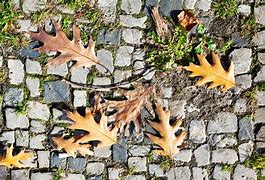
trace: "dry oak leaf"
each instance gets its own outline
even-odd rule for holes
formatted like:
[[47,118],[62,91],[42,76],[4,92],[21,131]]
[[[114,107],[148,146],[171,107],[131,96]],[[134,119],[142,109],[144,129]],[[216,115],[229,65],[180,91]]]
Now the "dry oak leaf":
[[116,121],[115,122],[117,127],[121,129],[119,130],[123,133],[125,125],[129,124],[132,120],[134,122],[136,130],[136,132],[139,132],[141,128],[141,109],[144,108],[144,104],[146,106],[150,106],[149,97],[156,92],[154,86],[151,86],[147,88],[142,87],[144,86],[139,86],[138,88],[132,91],[128,91],[123,93],[127,98],[127,100],[121,101],[108,101],[105,106],[109,108],[113,108],[117,110],[115,114],[110,117],[111,118]]
[[66,35],[61,29],[59,24],[55,22],[53,22],[55,29],[55,31],[56,35],[54,36],[47,33],[42,29],[44,28],[39,28],[39,32],[38,33],[34,32],[30,32],[30,37],[34,40],[41,41],[43,44],[43,46],[34,49],[36,50],[47,53],[53,51],[61,52],[59,53],[61,54],[51,60],[50,59],[46,66],[53,65],[59,65],[66,62],[73,60],[77,61],[76,64],[72,67],[73,69],[79,67],[83,66],[87,67],[91,67],[92,65],[99,64],[99,61],[95,54],[95,42],[94,42],[91,37],[88,43],[88,47],[84,46],[81,40],[80,34],[80,30],[77,26],[73,25],[73,40],[69,40]]
[[148,121],[151,126],[157,131],[158,131],[161,137],[154,135],[150,133],[146,133],[149,139],[153,142],[161,147],[162,148],[158,150],[154,150],[155,153],[165,156],[169,156],[172,160],[174,156],[174,155],[178,153],[179,151],[179,147],[177,147],[182,145],[183,141],[187,134],[187,132],[182,130],[180,134],[176,135],[175,134],[177,130],[179,130],[180,125],[182,124],[182,120],[176,120],[173,125],[170,125],[170,110],[164,111],[160,104],[155,104],[156,108],[155,107],[155,111],[159,119],[159,122],[153,121]]
[[79,153],[83,156],[90,155],[94,155],[93,150],[92,152],[89,148],[92,146],[89,144],[80,144],[79,139],[72,137],[68,139],[64,139],[64,137],[53,137],[52,139],[55,144],[57,148],[56,149],[60,151],[60,150],[64,149],[67,153],[69,155],[73,157],[76,157],[77,153]]
[[186,11],[182,11],[178,16],[178,21],[180,24],[181,25],[188,31],[189,31],[195,26],[200,23],[203,23],[197,19],[196,18],[191,12]]
[[200,81],[199,79],[195,85],[200,86],[206,83],[211,82],[211,83],[208,88],[213,88],[219,86],[223,86],[222,91],[225,92],[229,89],[235,86],[234,67],[234,65],[232,61],[228,71],[226,71],[221,64],[219,56],[216,54],[212,53],[212,59],[213,61],[212,65],[208,62],[205,56],[197,54],[197,56],[199,60],[200,65],[195,65],[194,63],[190,63],[189,66],[184,67],[187,71],[191,71],[192,73],[188,76],[192,77],[201,76]]
[[85,135],[79,139],[78,138],[78,142],[82,143],[86,143],[90,141],[99,141],[99,143],[96,147],[101,147],[110,146],[117,143],[117,135],[118,129],[116,126],[111,129],[108,126],[108,117],[104,115],[105,114],[101,112],[101,117],[99,121],[99,123],[97,123],[91,111],[87,107],[86,112],[84,117],[80,115],[77,111],[73,112],[68,112],[67,114],[68,118],[69,118],[74,121],[74,124],[68,126],[69,129],[74,129],[83,130],[89,132],[89,134]]
[[34,155],[32,152],[28,152],[22,151],[18,153],[19,154],[13,156],[12,154],[13,152],[13,145],[9,146],[11,147],[7,147],[6,152],[3,156],[0,157],[0,165],[5,166],[9,168],[15,167],[20,168],[24,167],[23,163],[21,163],[21,161],[26,160],[34,156]]

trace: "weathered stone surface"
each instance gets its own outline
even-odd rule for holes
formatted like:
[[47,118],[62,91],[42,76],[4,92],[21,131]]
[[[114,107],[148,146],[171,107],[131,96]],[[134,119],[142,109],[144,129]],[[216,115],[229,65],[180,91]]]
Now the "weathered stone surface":
[[92,175],[101,175],[103,172],[105,167],[104,163],[94,162],[92,163],[87,163],[87,165],[86,170],[87,174]]
[[221,112],[217,114],[216,115],[214,119],[215,120],[210,120],[208,124],[208,133],[212,134],[213,133],[223,133],[236,132],[237,130],[237,118],[234,114],[226,112]]
[[261,64],[265,64],[265,53],[258,53],[258,59],[260,63],[261,61]]
[[242,144],[238,146],[239,155],[239,159],[242,164],[245,160],[246,159],[251,156],[252,152],[253,152],[253,148],[254,144],[251,140],[250,142]]
[[30,148],[37,149],[44,149],[44,145],[43,144],[46,139],[46,135],[42,134],[41,134],[34,136],[30,138],[30,144],[29,142]]
[[132,176],[128,176],[124,179],[127,180],[146,180],[145,176],[141,175],[130,175]]
[[[114,75],[114,83],[118,83],[121,82],[126,79],[130,78],[132,75],[132,74],[131,70],[122,71],[120,70],[115,70]],[[124,84],[126,85],[122,85],[122,87],[128,87],[131,85],[129,84]]]
[[66,63],[62,63],[64,64],[56,65],[52,65],[48,66],[47,73],[48,74],[50,74],[57,75],[65,77],[68,73],[68,68]]
[[235,150],[231,149],[217,149],[219,150],[214,150],[212,153],[212,162],[215,163],[224,163],[231,164],[235,163],[238,159],[237,152]]
[[260,106],[265,106],[265,91],[261,91],[257,92],[257,105]]
[[122,171],[123,173],[123,169],[119,168],[108,168],[108,176],[109,180],[114,180],[119,179],[119,176],[120,178]]
[[141,18],[136,18],[130,15],[120,15],[120,20],[122,25],[126,27],[132,28],[133,27],[137,27],[144,28],[146,27],[145,22],[147,19],[147,17],[146,16]]
[[70,94],[70,89],[69,84],[66,83],[61,81],[55,81],[51,82],[48,82],[44,84],[44,101],[47,103],[53,103],[62,102],[67,103],[69,102]]
[[[86,84],[87,78],[88,72],[89,74],[89,68],[85,67],[78,67],[80,68],[76,68],[71,71],[71,81],[74,82],[84,84]],[[72,85],[72,87],[77,87],[74,85]]]
[[196,5],[197,0],[184,0],[183,5],[184,9],[194,9],[195,7],[195,3]]
[[68,158],[68,168],[70,171],[77,172],[83,172],[85,170],[86,164],[86,159],[84,158],[75,158],[75,159],[71,157],[72,158]]
[[146,157],[130,157],[128,160],[128,167],[130,168],[134,168],[135,173],[136,172],[140,172],[147,171],[146,161]]
[[[110,72],[111,74],[114,70],[113,59],[112,52],[108,50],[102,49],[98,51],[97,52],[97,56],[99,60],[99,62],[107,68]],[[109,73],[105,68],[99,65],[96,65],[97,68],[100,73]]]
[[53,120],[57,123],[70,123],[71,121],[67,116],[66,112],[65,111],[54,108],[53,107],[52,112]]
[[163,90],[164,98],[171,98],[173,92],[172,91],[172,87],[165,87]]
[[111,79],[106,77],[96,77],[95,79],[94,77],[93,84],[94,86],[101,85],[101,86],[104,85],[110,85],[111,83]]
[[[239,75],[235,77],[236,83],[236,84],[245,89],[247,89],[251,87],[252,83],[251,75],[249,74],[242,74],[244,75]],[[234,87],[233,89],[235,89],[235,93],[239,94],[237,93],[240,92],[242,89],[238,87]]]
[[172,168],[165,174],[168,179],[172,179],[173,180],[173,179],[182,180],[186,180],[190,179],[191,175],[191,173],[189,167],[185,166],[181,167]]
[[65,176],[64,180],[85,180],[85,176],[81,174],[70,174],[68,173],[66,177]]
[[129,44],[134,44],[138,45],[141,44],[141,40],[143,36],[143,35],[142,31],[135,29],[124,29],[122,32],[122,37],[125,42]]
[[15,143],[15,140],[14,131],[7,131],[3,132],[0,136],[0,141],[7,142],[5,143],[11,144]]
[[252,119],[249,117],[245,117],[239,120],[239,131],[238,136],[239,140],[253,140],[254,136],[253,129],[254,128],[253,125]]
[[74,107],[86,107],[86,101],[87,95],[86,91],[76,90],[75,89],[73,93],[74,97],[74,101],[73,103]]
[[265,64],[264,67],[263,65],[259,71],[258,71],[257,75],[254,79],[254,82],[265,82]]
[[40,83],[39,79],[30,77],[28,76],[26,79],[26,84],[28,88],[30,91],[30,96],[32,97],[36,97],[40,95],[40,93],[39,89]]
[[36,101],[30,101],[28,104],[28,117],[32,119],[39,119],[47,121],[49,120],[50,112],[48,106],[44,104],[42,104]]
[[256,140],[261,141],[265,141],[265,126],[262,126],[256,135]]
[[249,5],[241,4],[238,6],[238,9],[239,13],[245,16],[249,16],[251,13],[251,7]]
[[210,152],[209,147],[206,143],[205,145],[201,145],[201,146],[194,150],[194,155],[198,166],[202,166],[207,165],[210,163]]
[[192,150],[190,149],[188,150],[182,150],[174,156],[174,160],[179,161],[186,162],[190,162],[191,160],[192,154]]
[[53,180],[53,174],[51,173],[42,173],[38,172],[36,173],[31,173],[31,180]]
[[8,106],[15,106],[22,102],[23,100],[24,93],[22,89],[16,88],[9,88],[6,92],[4,97],[5,105]]
[[15,132],[16,146],[19,146],[28,147],[29,143],[29,133],[28,131],[16,130]]
[[146,146],[144,146],[132,145],[129,149],[129,154],[130,152],[132,156],[144,156],[148,154],[150,150],[150,148]]
[[26,61],[26,72],[30,74],[42,74],[42,71],[40,63],[37,61],[35,61],[28,59]]
[[233,34],[232,32],[231,39],[233,42],[233,47],[244,47],[248,46],[250,42],[248,41],[250,40],[245,37],[242,37],[241,33],[239,32],[234,32]]
[[234,105],[234,113],[245,113],[247,109],[247,104],[246,106],[247,102],[246,99],[241,98],[239,99],[238,99]]
[[6,120],[6,127],[10,129],[14,129],[19,128],[23,129],[24,128],[28,128],[29,126],[29,120],[26,115],[18,115],[15,110],[15,109],[8,108],[5,110]]
[[194,167],[192,169],[193,179],[196,180],[208,180],[208,177],[207,170],[205,169]]
[[261,32],[257,32],[254,36],[252,40],[253,43],[260,48],[264,48],[265,47],[264,43],[265,45],[265,31],[259,31]]
[[235,67],[235,75],[240,74],[246,73],[250,70],[251,60],[252,50],[247,48],[241,48],[239,49],[235,49],[229,56],[234,63]]
[[265,107],[260,107],[262,108],[257,109],[254,114],[254,121],[255,125],[257,123],[265,123]]
[[230,180],[231,172],[227,171],[224,171],[220,165],[216,165],[213,172],[213,178],[216,180]]
[[174,16],[174,13],[175,15],[177,10],[181,10],[183,5],[183,0],[161,0],[159,5],[161,13],[166,16]]
[[32,120],[30,124],[31,124],[30,131],[34,133],[42,133],[46,132],[46,127],[44,123],[38,120]]
[[[104,29],[100,31],[98,36],[97,43],[100,44],[114,44],[116,45],[120,44],[121,30],[119,29],[115,29],[111,31],[109,31],[105,29]],[[102,58],[101,60],[103,60]]]
[[[38,41],[32,41],[34,42],[30,42],[28,46],[24,48],[22,48],[20,53],[22,57],[29,58],[35,58],[40,56],[40,53],[37,51],[32,49],[34,48],[38,46],[39,46],[39,45]],[[37,28],[30,28],[31,31],[36,32],[37,32]]]
[[38,162],[39,168],[48,168],[50,163],[50,152],[48,151],[39,151],[37,152],[38,158]]
[[64,169],[66,168],[66,158],[59,158],[59,155],[55,153],[52,153],[51,158],[51,167],[54,167]]
[[116,162],[116,161],[127,162],[127,158],[128,156],[127,151],[127,147],[123,140],[122,146],[114,144],[112,148],[113,161]]
[[117,0],[107,0],[109,1],[103,0],[98,0],[98,6],[101,11],[101,12],[103,15],[104,22],[107,24],[108,23],[110,23],[115,22],[116,14],[116,8]]
[[30,13],[39,11],[43,9],[44,7],[45,9],[45,5],[47,2],[47,0],[40,0],[36,1],[28,0],[24,0],[22,6],[22,8],[23,12],[27,14],[28,15],[30,15]]
[[121,46],[118,50],[116,56],[115,62],[115,66],[129,66],[131,63],[132,55],[134,48],[131,46]]
[[185,100],[179,100],[175,101],[170,101],[169,104],[169,109],[174,109],[174,111],[171,111],[171,116],[174,117],[178,117],[185,118],[185,107],[187,103]]
[[225,138],[221,140],[221,141],[216,144],[216,146],[221,148],[225,147],[229,147],[233,146],[237,144],[237,139],[233,137],[225,137]]
[[206,138],[205,127],[204,122],[200,120],[192,120],[190,124],[189,131],[189,139],[190,139],[195,143],[201,143],[205,142]]
[[151,176],[154,175],[157,177],[161,177],[164,176],[164,173],[162,168],[157,164],[150,164],[149,167],[149,173]]
[[5,166],[0,166],[0,179],[4,179],[2,180],[6,179],[9,173],[8,168],[4,167]]
[[111,151],[110,147],[106,146],[108,147],[95,148],[94,151],[95,157],[108,158],[111,156]]
[[254,9],[254,13],[256,21],[256,23],[260,24],[265,25],[265,6],[258,6],[260,7],[255,7]]
[[211,7],[212,0],[198,0],[195,7],[204,11],[208,11]]
[[141,7],[141,0],[122,0],[121,5],[121,9],[127,13],[128,14],[136,14],[140,13]]
[[238,164],[235,169],[233,177],[234,179],[247,180],[251,179],[252,180],[257,180],[257,176],[255,172],[255,170],[248,168],[247,168],[242,165]]
[[29,170],[25,169],[21,169],[19,170],[11,170],[11,179],[14,180],[29,180]]

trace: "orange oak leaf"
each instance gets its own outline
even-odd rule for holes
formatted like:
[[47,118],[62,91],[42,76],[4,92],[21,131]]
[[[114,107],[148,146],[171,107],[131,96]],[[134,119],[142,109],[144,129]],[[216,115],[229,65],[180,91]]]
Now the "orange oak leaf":
[[209,82],[211,83],[209,87],[209,88],[213,88],[219,86],[223,86],[222,91],[225,92],[229,89],[235,86],[234,67],[234,65],[232,61],[231,64],[227,72],[221,64],[219,56],[216,54],[212,53],[212,58],[213,62],[212,65],[208,62],[205,56],[206,55],[201,55],[197,54],[198,60],[199,58],[200,65],[197,65],[193,63],[190,63],[189,66],[184,67],[187,71],[191,71],[192,73],[188,76],[192,77],[201,76],[200,80],[197,81],[196,85],[199,86]]
[[182,144],[187,134],[187,132],[182,130],[180,134],[176,135],[175,134],[179,128],[182,123],[182,121],[180,120],[176,120],[171,126],[170,121],[170,111],[164,111],[160,104],[155,104],[156,108],[155,111],[159,119],[159,122],[155,121],[148,121],[151,126],[160,134],[160,136],[156,136],[156,135],[150,133],[146,133],[146,134],[150,140],[161,147],[161,149],[155,150],[153,151],[156,153],[165,156],[169,156],[172,160],[174,156],[174,155],[178,153],[180,149],[179,148]]
[[180,24],[181,25],[188,31],[189,31],[196,25],[200,23],[203,23],[197,19],[191,12],[187,11],[182,11],[178,16],[178,20]]
[[35,155],[31,152],[28,152],[22,151],[18,153],[19,154],[13,156],[13,145],[9,146],[11,147],[7,147],[6,152],[3,156],[0,157],[0,165],[5,166],[9,168],[11,168],[15,167],[20,168],[24,167],[23,163],[21,163],[21,161],[26,160],[34,156]]
[[69,40],[66,35],[61,29],[59,24],[55,22],[53,22],[55,29],[55,31],[56,35],[54,36],[47,33],[42,29],[44,28],[39,28],[39,32],[30,32],[30,37],[34,40],[41,41],[44,45],[35,49],[41,52],[49,53],[47,52],[55,51],[60,52],[60,55],[50,60],[47,64],[47,66],[52,65],[59,65],[66,62],[71,61],[71,60],[76,61],[76,63],[72,68],[72,69],[83,66],[87,67],[91,67],[93,65],[99,64],[99,61],[95,54],[95,42],[94,42],[91,37],[88,43],[88,47],[84,46],[81,40],[80,34],[80,30],[77,26],[73,25],[73,40]]

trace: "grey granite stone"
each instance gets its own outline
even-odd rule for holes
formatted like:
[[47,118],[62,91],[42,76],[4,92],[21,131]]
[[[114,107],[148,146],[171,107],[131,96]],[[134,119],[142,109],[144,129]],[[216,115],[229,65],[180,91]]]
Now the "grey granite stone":
[[29,142],[30,148],[35,149],[44,149],[44,142],[46,139],[46,135],[42,134],[38,134],[40,135],[32,136],[30,139],[30,144]]
[[160,3],[160,5],[159,5],[161,13],[166,16],[173,16],[175,12],[175,11],[180,10],[182,10],[183,4],[183,0],[163,0],[159,1]]
[[237,130],[237,118],[234,114],[226,112],[221,112],[217,114],[216,115],[214,119],[214,120],[209,121],[208,126],[208,133],[212,134],[215,133],[223,133],[236,132]]
[[138,75],[144,72],[145,71],[145,67],[146,63],[143,61],[134,61],[133,64],[133,69],[134,69],[133,73],[134,75]]
[[[103,67],[99,65],[96,65],[97,68],[100,73],[109,73],[113,73],[114,69],[113,60],[112,52],[108,50],[102,49],[98,51],[97,52],[97,56],[99,60],[99,62],[107,68],[106,70],[104,67]],[[107,69],[110,71],[110,72],[107,71]]]
[[247,180],[257,180],[257,176],[255,170],[248,168],[247,168],[240,164],[238,164],[235,169],[233,177],[234,179]]
[[251,6],[244,4],[240,4],[238,7],[238,9],[239,13],[245,16],[249,16],[251,13]]
[[60,102],[69,103],[70,95],[70,88],[69,84],[66,83],[61,81],[51,81],[53,82],[48,82],[44,84],[44,101],[47,103],[56,103]]
[[45,172],[47,173],[43,172],[37,172],[35,173],[31,173],[31,180],[53,180],[53,174],[50,172]]
[[64,77],[68,74],[68,68],[66,63],[62,63],[64,64],[56,65],[52,65],[48,66],[47,73],[47,74],[58,75]]
[[257,105],[260,106],[265,106],[265,91],[261,91],[257,92]]
[[184,9],[194,9],[195,7],[196,1],[198,0],[184,0],[183,5]]
[[[27,47],[21,49],[20,55],[25,58],[36,58],[40,56],[40,53],[37,51],[32,49],[34,48],[38,46],[39,46],[39,45],[38,41],[32,41],[34,42],[30,42]],[[34,28],[30,28],[31,31],[36,32],[37,32],[37,27],[36,29]],[[36,68],[38,67],[34,68],[34,69],[38,69]]]
[[139,14],[141,9],[141,0],[122,0],[121,3],[121,9],[127,13],[128,14]]
[[75,159],[71,157],[72,158],[68,158],[68,169],[71,171],[76,172],[80,172],[80,173],[84,171],[86,167],[86,159],[84,158],[75,158]]
[[1,166],[0,167],[0,179],[4,179],[3,180],[7,179],[8,175],[9,175],[9,171],[7,167]]
[[36,101],[31,101],[29,102],[28,103],[28,117],[32,119],[39,119],[43,120],[48,121],[50,116],[50,112],[48,106],[44,104],[40,103]]
[[208,174],[206,169],[199,168],[195,167],[192,168],[193,179],[196,180],[208,180]]
[[145,156],[150,152],[150,148],[146,146],[144,146],[132,145],[129,149],[129,154],[130,152],[132,156]]
[[21,20],[23,19],[20,19],[16,20],[16,22],[19,28],[19,29],[16,31],[20,33],[23,32],[28,32],[30,28],[32,25],[31,20],[29,19],[25,19]]
[[[71,81],[74,82],[82,84],[86,84],[87,78],[87,76],[89,72],[89,68],[85,67],[78,67],[80,68],[76,68],[71,71]],[[77,87],[74,85],[72,85],[72,87]]]
[[[237,76],[236,77],[236,84],[242,88],[245,89],[247,89],[251,87],[252,83],[251,75],[249,74],[245,74]],[[237,87],[234,88],[239,90],[235,90],[238,91],[242,90]]]
[[19,146],[28,147],[29,143],[29,133],[28,131],[16,130],[15,132],[16,146]]
[[234,113],[245,113],[247,110],[247,103],[246,99],[241,98],[235,101],[237,102],[234,104]]
[[251,141],[247,143],[244,143],[238,146],[239,158],[239,159],[242,164],[245,160],[246,159],[250,157],[253,151],[253,149],[254,143]]
[[265,6],[259,6],[254,8],[254,13],[256,21],[256,23],[263,25],[265,25]]
[[110,85],[111,83],[111,79],[107,77],[96,77],[95,79],[94,77],[93,84],[95,86],[99,86],[97,85],[101,86],[106,85]]
[[254,121],[255,125],[257,123],[265,123],[265,107],[261,107],[257,109],[254,114]]
[[216,144],[216,147],[222,148],[227,147],[231,147],[237,144],[237,139],[234,137],[225,137],[225,138],[221,140],[221,141]]
[[24,0],[22,6],[22,8],[23,12],[27,14],[28,15],[30,15],[30,13],[39,11],[45,8],[45,4],[47,3],[47,0],[40,0],[36,1],[28,0]]
[[131,15],[120,15],[120,20],[121,24],[125,27],[130,27],[128,28],[137,27],[144,28],[146,27],[145,22],[147,19],[147,17],[146,16],[141,18],[136,18]]
[[254,82],[265,82],[265,64],[264,67],[263,65],[259,71],[258,71],[257,75],[254,79]]
[[104,163],[96,162],[92,162],[90,163],[91,162],[87,163],[87,165],[86,170],[87,174],[92,175],[101,175],[103,172],[105,168],[105,167]]
[[224,171],[220,165],[216,165],[214,168],[213,174],[213,178],[216,180],[230,180],[231,172],[227,171]]
[[264,153],[265,146],[265,142],[256,142],[256,152],[261,154]]
[[261,64],[265,64],[265,53],[258,53],[258,59]]
[[165,98],[171,98],[172,96],[172,92],[173,94],[172,89],[174,88],[170,87],[167,87],[163,89],[164,97]]
[[115,62],[115,66],[129,66],[131,63],[132,55],[134,48],[131,46],[121,46],[118,50],[116,56]]
[[186,150],[179,150],[181,151],[174,156],[174,160],[179,161],[186,162],[190,162],[192,157],[192,150],[190,149]]
[[23,99],[24,94],[23,90],[18,88],[9,88],[6,92],[4,97],[5,105],[8,106],[13,106],[13,107],[17,105],[22,102],[24,98]]
[[19,170],[11,170],[11,179],[14,180],[29,180],[29,170],[25,169],[21,169]]
[[28,76],[26,79],[26,84],[28,88],[30,91],[30,95],[31,97],[35,97],[40,96],[39,85],[40,87],[40,80],[37,78],[33,78]]
[[184,167],[180,167],[172,168],[165,174],[168,179],[172,179],[173,180],[173,179],[182,180],[186,180],[190,179],[191,175],[191,174],[190,170],[188,166],[182,166]]
[[23,129],[24,128],[28,128],[29,126],[29,120],[26,115],[19,115],[16,113],[15,109],[8,108],[5,110],[6,122],[6,127],[10,129],[14,129],[19,128]]
[[265,46],[265,31],[259,31],[261,32],[257,32],[253,38],[252,41],[257,47],[258,45],[258,48],[264,48]]
[[49,168],[50,162],[50,152],[48,151],[39,151],[37,152],[38,158],[38,162],[39,168]]
[[127,180],[146,180],[145,176],[141,175],[131,175],[129,176],[128,176],[124,179]]
[[174,109],[174,111],[171,111],[171,116],[174,117],[185,118],[185,107],[187,103],[185,100],[178,100],[176,101],[170,101],[169,104],[169,109]]
[[240,74],[246,73],[250,70],[251,60],[252,50],[247,48],[239,48],[241,49],[236,49],[232,52],[231,52],[229,56],[232,61],[234,62],[235,68],[235,75]]
[[52,153],[51,158],[51,163],[50,161],[52,169],[54,167],[64,169],[66,168],[66,158],[59,158],[59,155],[55,153]]
[[204,122],[200,120],[192,120],[190,124],[189,131],[189,139],[190,139],[195,143],[201,143],[205,142],[206,138],[205,127]]
[[129,168],[133,168],[135,172],[140,172],[147,171],[146,161],[146,157],[130,157],[128,160],[128,166]]
[[85,176],[81,174],[70,174],[68,173],[64,179],[65,180],[85,180]]
[[98,0],[98,6],[101,11],[102,15],[103,14],[102,18],[103,16],[104,21],[106,24],[115,22],[116,14],[116,8],[117,0]]
[[142,31],[141,31],[137,29],[123,29],[122,33],[122,37],[125,42],[129,44],[133,44],[138,45],[142,43],[141,40],[143,36],[143,35]]
[[201,146],[194,150],[194,154],[198,167],[202,166],[207,165],[210,163],[210,152],[209,147],[206,143],[205,145],[201,145]]
[[6,142],[7,144],[11,144],[15,143],[15,138],[14,131],[4,131],[6,132],[2,132],[2,134],[0,136],[0,141]]
[[[122,82],[122,81],[127,79],[131,77],[132,75],[132,74],[131,70],[127,70],[123,71],[119,70],[115,70],[114,75],[114,83],[118,83]],[[128,87],[130,86],[129,82],[128,84],[122,85],[122,87]],[[127,81],[128,83],[128,80]]]
[[46,128],[45,123],[38,120],[31,120],[31,121],[30,125],[31,123],[30,131],[37,134],[39,133],[43,133],[46,132]]
[[256,140],[259,141],[265,141],[265,126],[262,126],[259,130],[257,134],[256,135]]
[[239,131],[238,136],[239,140],[253,140],[254,136],[253,130],[254,128],[252,120],[250,117],[245,117],[239,120]]
[[107,147],[95,148],[94,151],[95,157],[105,158],[109,158],[111,155],[111,150],[109,146],[105,146]]
[[163,169],[159,166],[161,165],[155,164],[150,164],[149,167],[149,173],[151,176],[154,175],[157,177],[163,177],[164,175]]
[[123,173],[123,169],[121,168],[108,168],[108,179],[110,180],[114,180],[119,179],[119,176],[120,178],[122,171]]
[[73,103],[74,107],[86,107],[86,101],[87,95],[86,91],[78,90],[74,90],[73,94],[74,96],[74,101]]
[[97,39],[97,43],[100,44],[112,44],[116,45],[120,44],[121,30],[119,29],[115,29],[111,31],[104,29],[100,31]]
[[211,6],[212,0],[198,0],[195,7],[204,11],[206,11],[210,10]]
[[133,60],[144,60],[145,55],[146,53],[144,49],[135,49],[135,51],[133,53]]
[[212,162],[215,163],[221,163],[234,164],[237,160],[238,162],[238,159],[237,152],[233,149],[217,149],[219,150],[214,150],[212,153]]
[[37,61],[35,61],[28,59],[26,61],[26,72],[30,74],[42,74],[42,71],[40,63]]

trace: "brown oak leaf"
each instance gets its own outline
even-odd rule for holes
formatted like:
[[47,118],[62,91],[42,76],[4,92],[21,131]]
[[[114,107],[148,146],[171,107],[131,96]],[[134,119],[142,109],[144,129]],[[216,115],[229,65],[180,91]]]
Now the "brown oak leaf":
[[181,25],[188,31],[189,31],[195,26],[200,23],[203,23],[197,19],[191,12],[187,11],[182,11],[178,16],[178,20],[180,24]]

